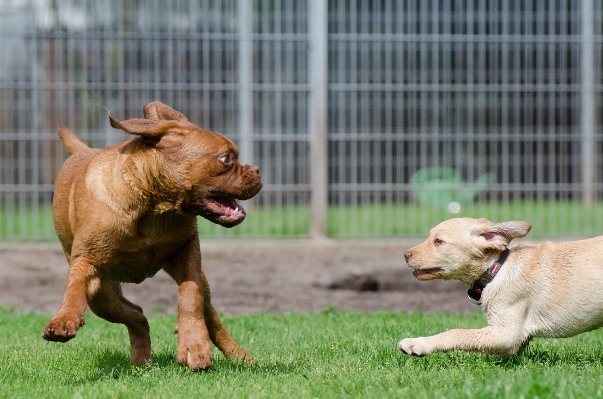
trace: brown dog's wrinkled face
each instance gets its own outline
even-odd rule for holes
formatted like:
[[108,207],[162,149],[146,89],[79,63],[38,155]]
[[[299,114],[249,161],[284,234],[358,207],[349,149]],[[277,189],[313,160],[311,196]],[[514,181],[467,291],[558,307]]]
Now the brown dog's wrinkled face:
[[484,261],[490,256],[499,256],[507,247],[512,239],[525,236],[531,228],[531,223],[519,221],[504,222],[496,224],[485,219],[458,218],[448,220],[439,224],[431,230],[429,236],[425,242],[405,252],[404,256],[409,267],[414,269],[413,276],[419,280],[442,279],[455,279],[471,284],[479,274]]
[[[201,216],[225,227],[232,227],[242,222],[246,215],[245,209],[234,200],[246,200],[256,195],[261,189],[263,185],[257,166],[241,165],[238,160],[238,149],[232,142],[225,137],[216,133],[207,131],[200,131],[188,135],[183,146],[198,155],[189,161],[188,181],[186,186],[191,188],[187,190],[182,206],[184,210]],[[210,140],[212,144],[211,148],[205,145],[205,140]]]
[[[144,107],[145,119],[132,119],[120,122],[110,113],[111,126],[139,136],[133,145],[132,153],[144,153],[139,158],[141,164],[154,163],[149,167],[143,166],[137,169],[159,168],[163,180],[162,185],[163,196],[180,207],[182,211],[198,215],[225,227],[232,227],[242,223],[247,213],[235,200],[245,200],[253,197],[260,191],[263,185],[257,166],[241,165],[238,160],[239,151],[233,142],[221,134],[201,129],[189,122],[185,116],[166,105],[159,102],[153,102]],[[162,156],[147,156],[151,151],[158,151]]]

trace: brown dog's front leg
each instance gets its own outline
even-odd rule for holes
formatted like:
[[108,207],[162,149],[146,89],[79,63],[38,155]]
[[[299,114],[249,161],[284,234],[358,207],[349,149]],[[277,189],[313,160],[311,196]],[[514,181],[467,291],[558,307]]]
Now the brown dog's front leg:
[[172,276],[179,285],[180,296],[178,304],[179,315],[176,330],[179,336],[178,361],[194,369],[206,369],[210,367],[213,357],[211,353],[210,339],[228,358],[239,361],[250,361],[254,358],[235,342],[222,322],[217,312],[211,304],[211,298],[209,286],[201,265],[201,256],[198,242],[196,238],[188,243],[173,259],[170,263],[170,268],[165,270]]
[[195,238],[186,244],[171,260],[169,266],[164,269],[177,283],[179,287],[178,316],[178,349],[177,358],[178,362],[195,370],[207,370],[211,365],[213,358],[209,334],[204,317],[204,295],[203,290],[200,252],[198,240]]
[[61,306],[58,312],[47,325],[44,329],[42,335],[44,339],[51,341],[62,342],[66,342],[74,337],[80,327],[84,325],[84,312],[87,306],[87,301],[88,285],[94,273],[94,267],[86,259],[80,258],[73,261],[70,267],[68,275],[67,286]]

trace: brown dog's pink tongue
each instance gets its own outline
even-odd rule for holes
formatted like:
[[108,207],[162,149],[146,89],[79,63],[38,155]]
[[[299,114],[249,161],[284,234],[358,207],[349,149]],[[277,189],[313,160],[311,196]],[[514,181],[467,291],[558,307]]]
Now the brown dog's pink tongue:
[[238,205],[234,199],[226,197],[209,197],[207,202],[210,208],[215,211],[226,216],[230,216],[234,214],[245,215],[246,213],[242,206]]

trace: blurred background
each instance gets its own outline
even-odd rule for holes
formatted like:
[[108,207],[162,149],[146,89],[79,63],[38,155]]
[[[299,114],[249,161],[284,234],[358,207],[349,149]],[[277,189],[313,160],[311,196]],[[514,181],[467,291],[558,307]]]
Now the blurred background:
[[121,119],[141,117],[144,104],[158,99],[183,113],[198,126],[222,133],[239,144],[241,162],[258,164],[265,184],[260,194],[246,204],[248,219],[235,229],[224,229],[200,218],[201,237],[282,238],[322,237],[347,238],[420,237],[441,220],[460,216],[485,217],[495,221],[522,219],[534,223],[531,237],[588,236],[603,234],[603,136],[599,117],[603,88],[603,2],[591,0],[329,0],[0,0],[0,241],[56,241],[51,213],[53,183],[66,155],[56,133],[60,126],[68,127],[90,146],[103,147],[127,139],[127,134],[109,127],[107,109]]

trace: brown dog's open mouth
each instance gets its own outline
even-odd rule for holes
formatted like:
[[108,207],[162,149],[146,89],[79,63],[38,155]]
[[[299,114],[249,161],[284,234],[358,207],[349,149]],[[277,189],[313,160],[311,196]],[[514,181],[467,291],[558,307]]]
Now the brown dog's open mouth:
[[436,278],[443,274],[444,270],[440,268],[435,268],[433,269],[415,270],[413,271],[413,275],[416,279],[421,280],[426,280]]
[[226,227],[232,227],[242,222],[246,218],[246,213],[243,207],[236,203],[235,199],[228,197],[206,197],[201,200],[201,208],[198,214],[211,221]]

